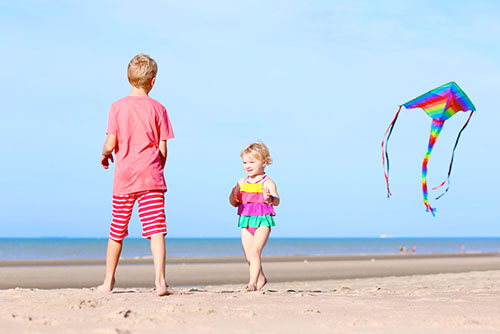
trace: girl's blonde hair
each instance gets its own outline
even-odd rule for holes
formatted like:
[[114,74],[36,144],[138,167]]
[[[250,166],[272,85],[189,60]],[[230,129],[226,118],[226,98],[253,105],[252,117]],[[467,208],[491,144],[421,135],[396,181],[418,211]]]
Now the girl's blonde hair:
[[270,155],[269,149],[267,147],[264,143],[260,142],[256,142],[249,145],[245,147],[242,151],[240,155],[242,157],[245,155],[250,155],[259,160],[267,163],[267,165],[271,165],[273,161]]
[[156,61],[148,55],[144,54],[139,54],[132,59],[128,65],[127,76],[129,81],[131,85],[137,88],[142,88],[147,89],[151,88],[151,80],[157,75],[158,67]]

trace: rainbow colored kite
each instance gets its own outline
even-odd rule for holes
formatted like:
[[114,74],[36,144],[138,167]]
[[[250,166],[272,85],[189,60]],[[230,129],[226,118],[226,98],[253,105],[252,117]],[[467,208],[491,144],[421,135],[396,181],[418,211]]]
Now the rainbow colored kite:
[[430,211],[435,217],[435,209],[431,207],[428,200],[427,177],[427,164],[437,138],[442,130],[445,121],[459,111],[471,111],[470,115],[458,135],[454,146],[448,173],[447,179],[438,186],[432,189],[434,190],[447,184],[447,188],[436,200],[443,196],[449,190],[449,182],[456,148],[461,134],[467,125],[475,110],[475,107],[467,96],[455,82],[450,82],[426,93],[400,106],[393,120],[385,133],[382,143],[382,157],[388,197],[392,196],[389,187],[389,161],[387,149],[387,143],[390,137],[402,106],[407,109],[422,108],[432,119],[431,132],[427,151],[424,158],[422,166],[422,178],[423,200],[427,211]]

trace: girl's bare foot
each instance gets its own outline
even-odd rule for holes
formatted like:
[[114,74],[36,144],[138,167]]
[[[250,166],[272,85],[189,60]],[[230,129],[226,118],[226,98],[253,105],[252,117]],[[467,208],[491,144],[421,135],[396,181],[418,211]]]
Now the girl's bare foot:
[[115,279],[114,278],[110,281],[112,282],[106,282],[106,279],[103,284],[97,287],[97,291],[108,294],[111,293],[114,287],[115,283]]
[[176,293],[175,291],[171,289],[168,285],[156,285],[156,292],[157,296],[163,296],[172,295]]
[[268,282],[266,278],[263,279],[258,281],[256,285],[256,290],[261,290],[267,283]]
[[256,291],[257,289],[255,285],[249,284],[245,286],[245,288],[247,291],[248,292]]

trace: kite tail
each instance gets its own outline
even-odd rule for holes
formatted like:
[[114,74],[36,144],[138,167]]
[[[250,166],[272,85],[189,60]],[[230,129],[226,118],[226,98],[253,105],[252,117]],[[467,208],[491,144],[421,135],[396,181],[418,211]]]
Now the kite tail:
[[382,150],[382,158],[384,170],[384,174],[387,188],[387,196],[388,198],[393,195],[390,191],[389,184],[389,158],[387,149],[387,145],[390,137],[392,133],[394,127],[402,106],[399,106],[399,108],[392,122],[391,122],[384,135],[384,138],[381,144]]
[[444,181],[438,186],[434,188],[433,189],[433,190],[437,189],[441,187],[445,184],[447,184],[447,187],[444,192],[440,195],[436,197],[436,201],[437,200],[443,196],[448,192],[450,186],[450,182],[449,182],[453,164],[455,151],[457,147],[460,137],[463,131],[467,126],[474,112],[472,110],[466,122],[463,126],[458,135],[454,146],[448,172],[447,179]]
[[430,155],[433,149],[435,143],[444,125],[444,121],[441,121],[433,119],[432,121],[430,138],[429,139],[428,148],[423,161],[422,168],[422,178],[423,200],[426,207],[426,210],[431,212],[434,217],[435,215],[435,209],[431,207],[428,200],[427,177],[427,166]]

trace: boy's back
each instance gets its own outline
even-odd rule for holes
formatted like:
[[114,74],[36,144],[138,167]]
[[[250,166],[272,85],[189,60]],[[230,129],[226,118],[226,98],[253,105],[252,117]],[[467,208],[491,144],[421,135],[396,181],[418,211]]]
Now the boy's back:
[[159,142],[173,138],[173,131],[165,108],[157,101],[147,96],[127,96],[113,103],[109,113],[107,135],[111,134],[117,137],[117,147],[115,151],[116,164],[114,177],[113,194],[128,194],[148,190],[161,190],[166,191],[166,186],[163,174],[163,168],[159,148]]
[[142,237],[150,239],[154,265],[156,293],[160,296],[172,294],[165,280],[165,236],[167,232],[164,205],[164,193],[166,189],[163,171],[167,157],[167,140],[174,137],[171,125],[165,108],[148,95],[154,85],[158,68],[156,62],[146,54],[139,54],[130,61],[127,71],[127,77],[131,85],[131,94],[113,103],[109,113],[107,133],[100,160],[102,167],[108,170],[110,162],[114,162],[113,151],[116,156],[116,164],[113,191],[113,209],[106,258],[106,273],[104,281],[97,289],[105,293],[111,292],[115,284],[115,275],[123,244],[123,240],[128,234],[128,228],[134,205],[138,202],[138,214],[142,224]]

